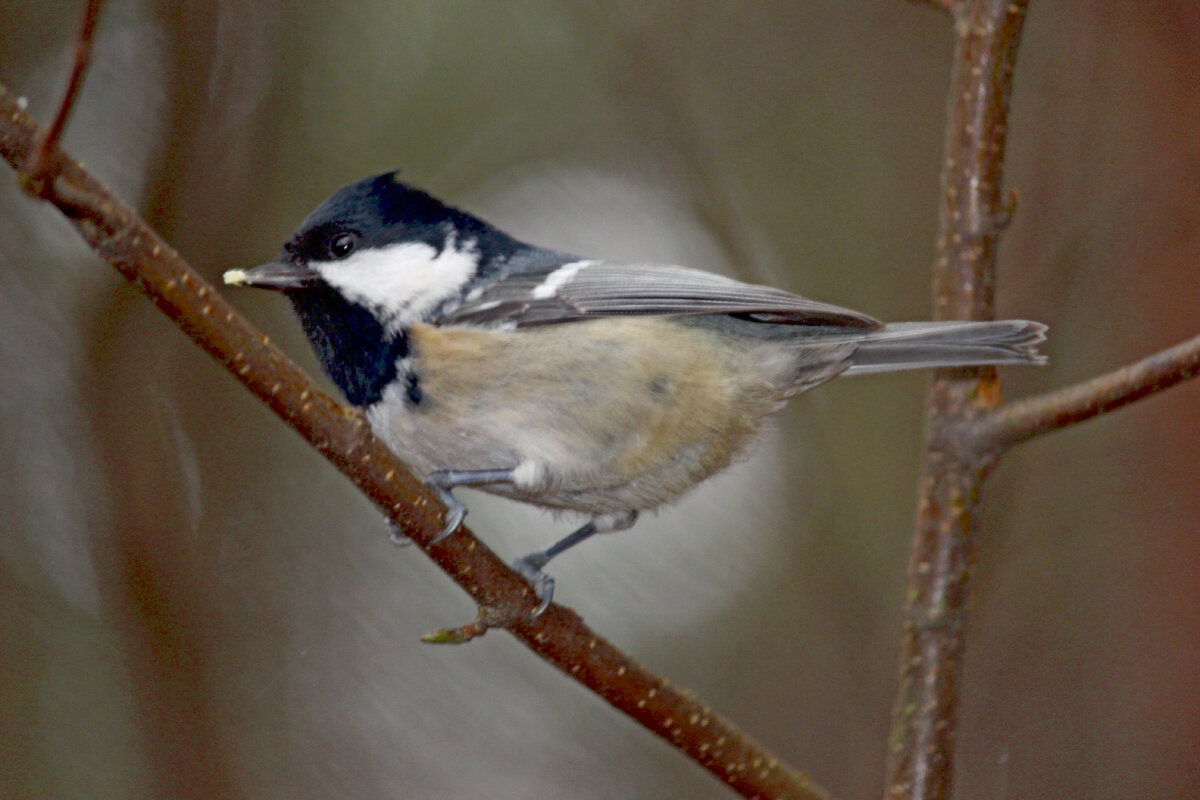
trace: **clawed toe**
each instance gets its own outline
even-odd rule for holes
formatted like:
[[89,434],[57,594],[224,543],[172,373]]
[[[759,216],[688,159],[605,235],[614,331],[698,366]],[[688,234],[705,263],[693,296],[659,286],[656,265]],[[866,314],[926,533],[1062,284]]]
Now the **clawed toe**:
[[541,615],[549,606],[553,599],[555,584],[555,580],[541,570],[537,557],[541,553],[536,553],[516,560],[512,566],[530,585],[539,601],[539,605],[534,610],[531,616],[535,619]]
[[431,474],[424,483],[436,494],[446,507],[443,530],[431,540],[430,545],[439,543],[448,537],[462,524],[467,512],[466,506],[452,494],[450,488],[453,484],[449,482],[448,473],[438,472]]
[[443,530],[431,540],[430,545],[439,543],[451,535],[462,523],[466,515],[466,508],[460,503],[456,507],[449,504],[444,518],[445,526]]

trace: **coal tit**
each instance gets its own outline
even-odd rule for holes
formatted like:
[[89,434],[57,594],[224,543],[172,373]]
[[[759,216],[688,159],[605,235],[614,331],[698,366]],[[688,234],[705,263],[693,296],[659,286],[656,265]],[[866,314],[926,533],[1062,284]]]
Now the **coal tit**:
[[447,505],[443,538],[458,528],[467,511],[451,490],[466,485],[549,509],[587,514],[589,521],[558,543],[515,562],[546,608],[555,582],[541,570],[550,559],[593,534],[628,529],[640,513],[675,500],[744,452],[769,416],[789,398],[840,375],[928,367],[1042,363],[1035,346],[1044,339],[1045,326],[1030,321],[882,323],[862,313],[697,270],[668,265],[611,263],[531,246],[387,173],[345,186],[320,205],[285,243],[277,262],[224,274],[226,283],[280,290],[290,300],[328,375],[352,404],[363,408],[375,433],[420,475]]

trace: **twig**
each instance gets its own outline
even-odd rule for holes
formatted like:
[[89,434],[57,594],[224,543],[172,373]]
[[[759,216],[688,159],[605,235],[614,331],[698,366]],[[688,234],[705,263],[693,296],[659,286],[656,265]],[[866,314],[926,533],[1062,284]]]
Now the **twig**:
[[68,120],[81,90],[90,60],[98,17],[104,0],[87,0],[83,11],[75,45],[71,70],[65,91],[56,113],[30,158],[19,168],[18,177],[23,188],[32,195],[46,199],[56,173],[56,161],[54,157]]
[[981,449],[1003,449],[1041,434],[1067,427],[1120,408],[1151,394],[1159,392],[1200,375],[1200,335],[1131,364],[1079,384],[1043,395],[1009,403],[979,418],[972,432]]
[[[56,178],[47,184],[46,198],[71,219],[85,240],[175,323],[360,488],[478,604],[485,622],[500,624],[534,652],[669,743],[746,797],[779,797],[817,800],[827,793],[688,693],[649,671],[590,630],[575,613],[555,603],[534,621],[528,613],[537,604],[524,581],[464,528],[434,547],[429,545],[442,526],[442,506],[372,434],[362,414],[333,400],[256,330],[132,210],[65,154],[57,150],[51,157]],[[20,109],[5,86],[0,85],[0,156],[17,169],[30,157],[42,133],[31,118]]]
[[[928,393],[928,424],[916,529],[908,570],[907,599],[901,641],[900,678],[889,744],[887,793],[890,798],[941,800],[950,796],[955,751],[967,605],[977,537],[973,519],[981,485],[991,461],[970,449],[961,434],[964,423],[998,402],[995,371],[989,370],[938,370]],[[1027,0],[972,0],[959,10],[955,27],[958,38],[949,90],[938,243],[933,275],[935,314],[940,319],[990,319],[993,315],[995,252],[998,235],[1006,220],[1007,203],[1001,188],[1008,110],[1016,50],[1024,20]]]

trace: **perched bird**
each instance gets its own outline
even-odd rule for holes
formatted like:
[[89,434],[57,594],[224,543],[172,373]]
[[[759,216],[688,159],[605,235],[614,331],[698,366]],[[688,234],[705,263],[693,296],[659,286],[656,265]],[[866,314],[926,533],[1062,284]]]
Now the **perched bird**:
[[1045,325],[1028,321],[883,323],[858,312],[694,269],[666,265],[609,263],[528,245],[386,173],[345,186],[320,205],[286,242],[276,262],[224,274],[226,283],[280,290],[290,300],[326,371],[352,404],[362,407],[375,433],[419,474],[447,505],[443,538],[457,529],[467,511],[451,490],[466,485],[546,508],[589,515],[589,522],[549,548],[518,559],[515,566],[533,586],[544,610],[552,598],[554,581],[541,570],[550,559],[593,534],[628,529],[642,512],[672,502],[743,453],[769,416],[793,396],[843,374],[931,367],[1042,363],[1035,346],[1044,340]]

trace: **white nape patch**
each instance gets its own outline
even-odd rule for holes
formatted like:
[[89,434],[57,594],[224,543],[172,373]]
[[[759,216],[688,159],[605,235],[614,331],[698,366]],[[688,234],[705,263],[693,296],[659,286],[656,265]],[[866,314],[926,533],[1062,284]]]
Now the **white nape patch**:
[[536,299],[546,299],[554,297],[559,289],[575,277],[579,271],[595,263],[591,260],[582,260],[563,265],[548,275],[544,281],[532,290],[532,296]]
[[360,250],[344,260],[327,262],[313,262],[308,265],[348,299],[371,309],[379,315],[390,332],[394,333],[420,321],[440,304],[460,293],[463,286],[476,275],[480,259],[472,241],[459,250],[451,237],[440,253],[431,245],[420,242],[406,242],[380,248]]

